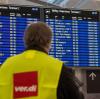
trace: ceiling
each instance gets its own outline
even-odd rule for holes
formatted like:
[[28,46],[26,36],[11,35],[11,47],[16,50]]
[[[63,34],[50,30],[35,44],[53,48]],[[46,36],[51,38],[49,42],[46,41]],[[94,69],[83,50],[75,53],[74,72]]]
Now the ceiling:
[[72,8],[85,9],[89,9],[100,10],[100,0],[29,0],[27,1],[36,2],[40,4],[41,2],[43,4],[44,2],[44,6],[46,4],[50,5],[48,4],[52,5],[50,4],[58,6],[65,8]]
[[0,0],[0,3],[14,4],[25,5],[42,6],[47,7],[55,7],[70,8],[83,9],[87,9],[100,10],[100,0]]

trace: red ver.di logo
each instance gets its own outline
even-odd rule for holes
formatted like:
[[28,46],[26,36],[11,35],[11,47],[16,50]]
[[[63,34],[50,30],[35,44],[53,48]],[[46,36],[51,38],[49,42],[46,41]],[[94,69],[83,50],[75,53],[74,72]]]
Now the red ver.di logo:
[[38,72],[36,71],[32,72],[27,72],[21,73],[17,73],[13,75],[13,83],[14,81],[13,93],[14,99],[17,98],[21,98],[28,97],[37,96],[38,94]]

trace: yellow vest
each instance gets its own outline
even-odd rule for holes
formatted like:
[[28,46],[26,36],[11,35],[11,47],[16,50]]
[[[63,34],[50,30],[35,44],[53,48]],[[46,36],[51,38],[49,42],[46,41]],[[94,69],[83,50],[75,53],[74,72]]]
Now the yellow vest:
[[[22,53],[12,57],[8,58],[1,67],[0,70],[0,99],[57,99],[57,88],[61,71],[62,67],[62,62],[42,52],[34,50],[29,50]],[[34,82],[32,78],[32,76],[34,78]],[[27,84],[31,83],[30,84],[30,85]]]

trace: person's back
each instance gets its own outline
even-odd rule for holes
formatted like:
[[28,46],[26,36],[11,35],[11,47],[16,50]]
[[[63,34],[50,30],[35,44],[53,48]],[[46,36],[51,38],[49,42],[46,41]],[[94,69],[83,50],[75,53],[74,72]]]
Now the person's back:
[[[3,65],[1,69],[4,68],[6,68],[5,72],[5,76],[2,76],[6,79],[6,83],[5,84],[5,80],[1,80],[2,84],[4,84],[5,88],[0,90],[0,91],[3,96],[1,99],[13,99],[17,98],[26,99],[52,99],[50,98],[56,99],[56,90],[58,85],[59,77],[61,70],[62,66],[62,62],[49,56],[43,52],[38,51],[34,50],[29,50],[27,51],[26,51],[21,54],[17,55],[13,57],[8,58],[8,59],[4,65]],[[5,66],[9,67],[10,66],[9,70],[6,69],[9,69],[5,67]],[[7,75],[9,75],[9,78],[7,78]],[[5,92],[2,92],[2,90],[5,90]],[[58,65],[57,66],[57,67],[54,66]],[[13,87],[13,91],[12,89]]]
[[73,77],[70,75],[68,74],[71,74],[65,67],[61,61],[49,56],[48,54],[50,47],[52,33],[49,27],[44,23],[38,22],[40,23],[35,23],[30,25],[26,30],[25,33],[24,38],[26,49],[23,53],[20,54],[9,58],[5,61],[0,70],[0,99],[83,99],[83,97],[79,91],[79,90],[75,82]]

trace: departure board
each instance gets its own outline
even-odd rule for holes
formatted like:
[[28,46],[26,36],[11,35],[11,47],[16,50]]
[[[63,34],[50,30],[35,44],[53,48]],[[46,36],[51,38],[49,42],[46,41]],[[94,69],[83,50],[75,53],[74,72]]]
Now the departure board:
[[51,26],[53,33],[52,41],[51,45],[51,49],[49,54],[61,60],[65,63],[66,66],[72,66],[85,67],[89,67],[100,66],[100,21],[99,16],[100,16],[98,11],[94,11],[76,10],[64,9],[44,8],[43,10],[44,18],[42,14],[42,16],[40,16],[41,11],[40,8],[27,6],[18,6],[4,5],[0,5],[0,64],[2,64],[5,60],[7,58],[10,56],[13,56],[20,53],[24,50],[25,50],[24,46],[23,37],[26,26],[33,22],[42,21],[39,19],[43,19],[44,21],[45,22]]
[[27,25],[28,25],[32,22],[36,22],[40,20],[40,9],[35,7],[30,7],[26,6],[28,7],[16,6],[11,6],[1,5],[0,8],[0,64],[2,64],[5,60],[7,58],[10,56],[12,56],[20,53],[25,49],[24,46],[23,39],[24,31]]
[[51,55],[65,62],[66,66],[78,66],[82,67],[95,66],[100,66],[100,27],[99,16],[99,12],[97,11],[89,11],[77,10],[59,9],[51,9],[47,8],[45,9],[44,10],[44,18],[46,23],[50,25],[53,31],[53,35],[50,54]]

